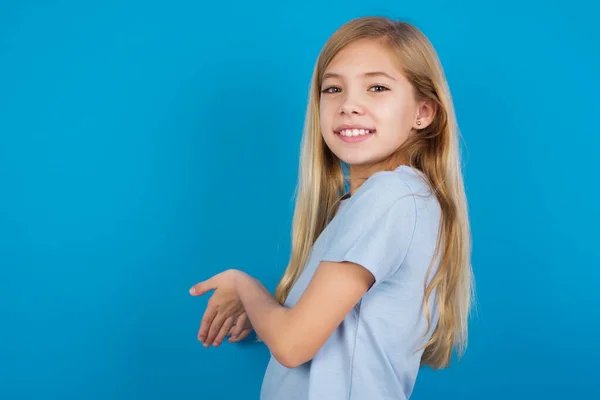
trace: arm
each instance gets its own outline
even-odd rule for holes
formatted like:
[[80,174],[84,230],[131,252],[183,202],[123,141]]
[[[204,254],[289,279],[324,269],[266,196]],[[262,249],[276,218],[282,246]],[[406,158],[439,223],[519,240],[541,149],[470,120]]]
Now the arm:
[[[298,366],[312,358],[366,292],[390,278],[401,266],[411,243],[416,224],[416,201],[409,186],[394,174],[386,172],[374,175],[363,184],[340,214],[340,220],[336,225],[335,239],[323,255],[310,283],[295,306],[291,308],[282,307],[260,283],[241,271],[229,270],[193,287],[190,292],[197,297],[213,289],[225,295],[231,292],[240,302],[257,334],[262,338],[278,361],[288,367]],[[218,308],[218,303],[210,305],[209,300],[209,307]]]
[[259,282],[244,273],[240,273],[236,282],[236,289],[254,329],[270,349],[276,359],[283,365],[289,368],[294,368],[312,359],[358,301],[374,282],[374,278],[371,272],[357,264],[346,262],[332,262],[324,261],[318,267],[309,285],[296,305],[291,308],[282,307]]

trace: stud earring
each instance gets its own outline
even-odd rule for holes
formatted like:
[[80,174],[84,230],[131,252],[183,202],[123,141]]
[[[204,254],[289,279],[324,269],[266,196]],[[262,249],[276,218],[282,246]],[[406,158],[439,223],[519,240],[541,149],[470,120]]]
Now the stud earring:
[[421,121],[419,120],[416,122],[419,127],[421,125]]

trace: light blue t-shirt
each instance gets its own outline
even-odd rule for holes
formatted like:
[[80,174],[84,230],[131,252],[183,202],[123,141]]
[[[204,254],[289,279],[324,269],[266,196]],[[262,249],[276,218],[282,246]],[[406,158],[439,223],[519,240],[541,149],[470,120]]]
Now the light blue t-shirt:
[[418,351],[430,336],[437,322],[438,314],[434,301],[435,291],[430,298],[430,311],[433,317],[431,328],[424,337],[427,327],[423,304],[426,273],[434,254],[441,215],[440,206],[421,172],[409,166],[400,166],[396,170],[378,172],[365,181],[352,196],[343,200],[337,213],[315,242],[305,268],[285,302],[286,308],[295,305],[308,285],[320,261],[350,261],[366,267],[375,276],[375,283],[349,313],[311,360],[296,368],[285,368],[271,355],[261,388],[261,400],[395,400],[408,399],[412,392],[420,365],[422,350]]

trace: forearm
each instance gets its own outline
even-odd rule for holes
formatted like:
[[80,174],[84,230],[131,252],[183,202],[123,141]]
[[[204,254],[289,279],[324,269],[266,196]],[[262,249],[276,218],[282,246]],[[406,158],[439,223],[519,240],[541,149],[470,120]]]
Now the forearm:
[[289,334],[291,325],[290,312],[291,310],[280,305],[277,301],[266,289],[259,281],[242,272],[240,273],[236,282],[236,288],[247,315],[256,333],[269,348],[277,360],[283,364],[290,364],[287,340],[292,336]]

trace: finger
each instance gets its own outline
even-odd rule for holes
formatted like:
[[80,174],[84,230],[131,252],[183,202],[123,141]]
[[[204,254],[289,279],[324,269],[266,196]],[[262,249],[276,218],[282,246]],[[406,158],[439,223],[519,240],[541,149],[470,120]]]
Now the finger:
[[231,343],[235,343],[244,340],[252,331],[252,329],[244,329],[240,334],[239,336],[230,338],[229,341]]
[[198,339],[203,342],[206,338],[208,334],[210,328],[217,314],[217,308],[212,306],[209,304],[204,314],[202,319],[201,324],[198,335]]
[[237,325],[233,324],[228,333],[228,336],[232,336],[234,331],[235,331],[236,327],[236,326]]
[[254,329],[245,329],[240,335],[238,338],[238,340],[242,340],[246,338],[252,331]]
[[190,295],[195,296],[200,296],[211,290],[216,289],[216,287],[214,284],[214,280],[215,279],[211,278],[207,280],[196,284],[189,289],[189,291]]
[[235,324],[235,328],[232,333],[233,338],[234,337],[239,336],[242,331],[244,330],[246,322],[247,317],[247,313],[242,313],[238,318]]
[[221,344],[225,337],[228,331],[230,330],[234,320],[233,316],[230,316],[225,320],[221,329],[218,334],[213,343],[213,345],[217,347]]
[[205,344],[209,345],[209,346],[213,343],[223,324],[226,318],[223,314],[217,314],[217,315],[214,319],[209,329],[208,334],[206,337]]

